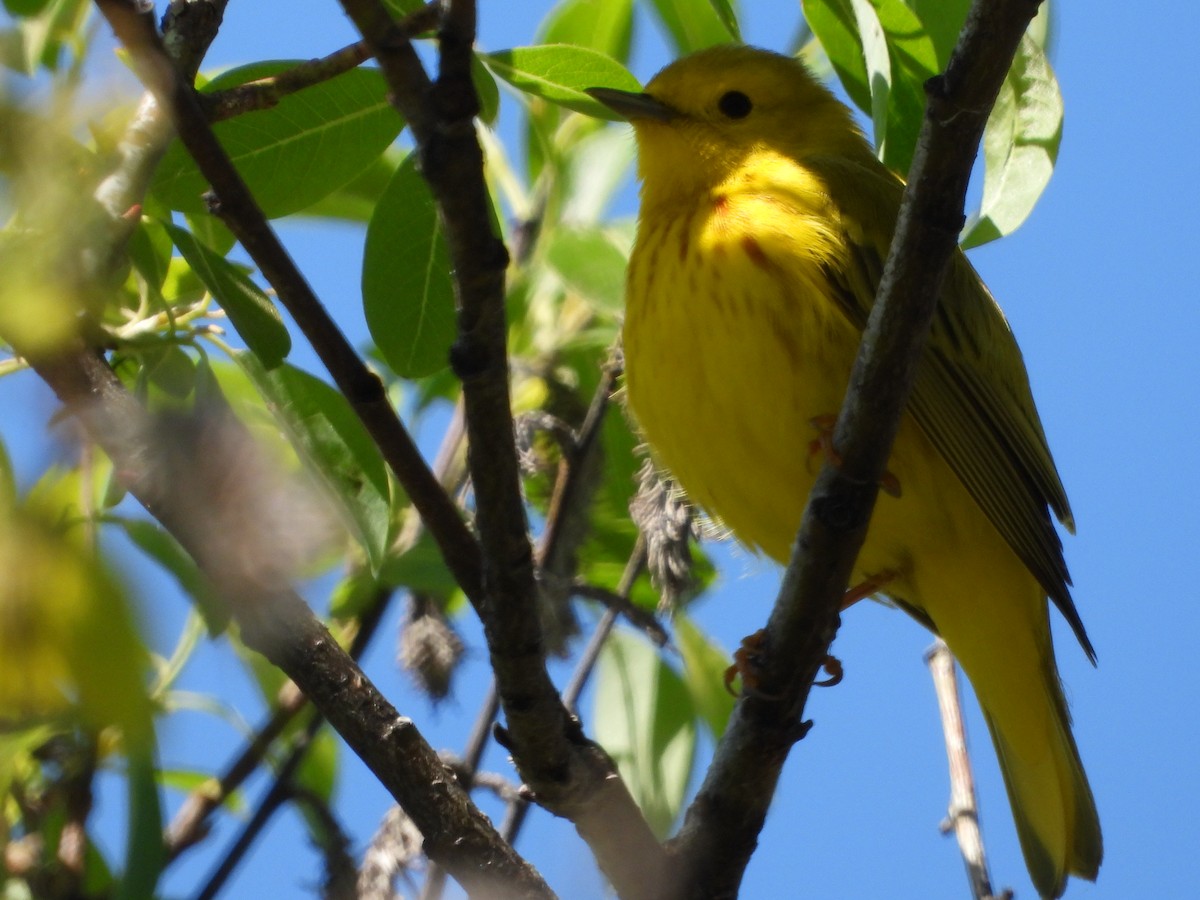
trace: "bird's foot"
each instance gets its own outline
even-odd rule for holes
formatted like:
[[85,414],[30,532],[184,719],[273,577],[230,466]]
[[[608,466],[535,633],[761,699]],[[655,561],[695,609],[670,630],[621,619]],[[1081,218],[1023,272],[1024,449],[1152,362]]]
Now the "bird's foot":
[[767,634],[765,629],[761,629],[743,638],[739,647],[733,654],[733,663],[724,672],[724,683],[727,691],[736,697],[738,695],[733,689],[733,681],[740,676],[744,692],[760,696],[759,686],[760,672],[764,653],[767,646]]

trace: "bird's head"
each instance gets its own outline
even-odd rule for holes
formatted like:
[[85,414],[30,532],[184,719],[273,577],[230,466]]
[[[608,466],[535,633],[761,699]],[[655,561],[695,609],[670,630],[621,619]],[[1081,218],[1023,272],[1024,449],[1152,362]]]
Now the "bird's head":
[[758,153],[796,160],[815,155],[873,155],[847,109],[795,59],[744,45],[724,45],[703,50],[674,62],[657,74],[640,94],[596,87],[588,93],[634,125],[639,151],[639,173],[646,202],[665,202],[692,197],[714,188],[752,166]]

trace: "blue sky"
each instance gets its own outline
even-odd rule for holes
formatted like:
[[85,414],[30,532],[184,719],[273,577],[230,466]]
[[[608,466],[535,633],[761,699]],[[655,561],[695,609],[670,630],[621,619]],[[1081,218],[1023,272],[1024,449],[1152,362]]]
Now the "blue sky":
[[[1200,590],[1191,567],[1200,556],[1200,496],[1196,477],[1200,384],[1196,225],[1200,113],[1194,93],[1200,70],[1193,44],[1200,27],[1200,8],[1181,0],[1140,7],[1102,0],[1089,4],[1059,3],[1053,62],[1065,100],[1065,131],[1056,173],[1041,204],[1018,233],[971,256],[1008,315],[1024,352],[1042,418],[1075,511],[1079,534],[1065,542],[1077,603],[1100,657],[1094,670],[1060,621],[1055,623],[1059,662],[1105,831],[1107,857],[1096,885],[1072,881],[1069,898],[1183,897],[1193,895],[1200,870],[1200,765],[1195,636],[1200,630]],[[817,727],[794,751],[745,883],[744,897],[790,897],[801,883],[819,898],[967,896],[955,843],[937,834],[948,798],[946,766],[934,695],[922,658],[930,636],[901,614],[864,602],[847,614],[834,650],[847,669],[842,686],[815,693],[809,712]],[[316,57],[354,39],[336,4],[307,4],[304,17],[285,4],[234,3],[208,59],[214,67],[266,58]],[[477,627],[462,623],[474,650],[454,699],[435,711],[394,671],[394,614],[366,656],[367,669],[403,713],[413,716],[436,747],[461,748],[487,673]],[[304,270],[354,341],[366,340],[356,277],[362,237],[350,227],[298,224],[283,229]],[[696,612],[700,622],[728,647],[763,623],[778,580],[776,568],[732,547],[714,551],[725,564],[720,584]],[[968,724],[993,883],[1032,897],[987,731],[970,697]],[[319,873],[294,813],[277,820],[225,896],[311,897]],[[564,898],[604,897],[586,850],[568,823],[536,813],[518,843]],[[20,471],[31,474],[54,446],[43,430],[54,406],[31,375],[0,381],[0,416]],[[181,713],[161,733],[164,765],[221,767],[239,744],[236,731],[206,715]],[[204,646],[186,673],[184,687],[223,695],[257,719],[256,693],[226,646]],[[357,761],[347,757],[338,809],[360,852],[390,800]],[[481,3],[481,42],[489,49],[528,43],[550,2]],[[166,579],[131,568],[149,625],[166,642],[174,635],[186,607]],[[795,31],[798,3],[745,3],[747,40],[779,50]],[[164,883],[168,894],[187,896],[211,866],[212,854],[196,851]],[[643,26],[633,70],[644,81],[667,61],[661,42]],[[98,815],[120,821],[121,792],[108,780]],[[213,850],[224,847],[236,829],[227,818],[217,826]],[[512,774],[498,747],[484,767]],[[316,372],[311,352],[299,347],[292,358]],[[264,785],[260,778],[246,792],[250,805]],[[629,191],[618,213],[633,211]]]

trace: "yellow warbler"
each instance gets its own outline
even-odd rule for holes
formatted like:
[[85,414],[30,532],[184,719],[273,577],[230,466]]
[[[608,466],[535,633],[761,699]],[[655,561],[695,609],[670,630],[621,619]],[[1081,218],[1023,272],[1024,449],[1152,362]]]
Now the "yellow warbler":
[[[838,411],[886,257],[901,200],[902,182],[878,161],[847,110],[795,60],[741,45],[704,50],[668,66],[639,94],[597,88],[592,95],[631,122],[636,132],[642,188],[638,234],[629,269],[624,339],[628,401],[657,458],[697,502],[726,524],[743,542],[785,562],[820,462],[810,450],[818,422]],[[1068,590],[1069,579],[1049,510],[1071,529],[1071,513],[1033,402],[1022,357],[1002,313],[964,255],[955,254],[889,466],[902,491],[880,496],[855,572],[856,583],[872,584],[947,641],[975,688],[995,742],[1029,871],[1042,896],[1058,897],[1070,873],[1094,880],[1103,855],[1099,818],[1074,740],[1053,654],[1047,597],[1061,610],[1089,656],[1095,657]]]

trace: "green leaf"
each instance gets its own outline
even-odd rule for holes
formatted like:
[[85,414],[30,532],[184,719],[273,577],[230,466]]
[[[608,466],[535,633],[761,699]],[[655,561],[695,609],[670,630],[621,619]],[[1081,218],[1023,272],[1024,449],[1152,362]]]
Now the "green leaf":
[[870,0],[850,0],[850,6],[854,16],[867,73],[871,99],[870,110],[877,150],[887,146],[889,104],[892,88],[892,66],[889,50],[882,26]]
[[984,139],[985,172],[981,207],[968,224],[962,241],[964,248],[977,246],[1011,233],[1025,221],[1048,184],[1056,162],[1062,134],[1063,102],[1052,68],[1034,38],[1026,36],[1022,41],[985,128]]
[[908,172],[923,116],[925,98],[923,85],[937,70],[937,53],[921,22],[903,0],[803,0],[805,17],[825,50],[835,71],[852,100],[872,117],[876,145],[881,159],[896,172]]
[[[398,135],[403,123],[387,101],[387,85],[378,70],[359,68],[285,97],[273,108],[247,113],[214,125],[214,130],[266,215],[273,219],[301,211],[361,174]],[[207,211],[202,196],[209,186],[179,141],[172,143],[157,171],[152,190],[173,209],[195,214]],[[273,61],[257,63],[229,71],[212,80],[204,89],[207,93],[277,74],[297,63]]]
[[551,232],[546,249],[546,258],[568,287],[582,296],[597,309],[616,316],[622,310],[627,257],[601,228],[571,228],[561,227]]
[[708,0],[652,0],[651,7],[673,43],[678,55],[683,55],[711,46],[739,39],[735,16],[730,8],[723,14],[717,11],[718,6],[730,7],[728,2],[719,3]]
[[680,676],[667,666],[648,642],[618,630],[608,639],[601,657],[596,692],[595,732],[597,739],[616,760],[623,779],[657,835],[666,837],[679,814],[692,773],[696,743],[695,709]]
[[363,548],[373,571],[377,571],[382,562],[389,542],[391,526],[389,483],[384,462],[378,449],[342,394],[310,374],[286,364],[267,372],[252,354],[237,352],[234,358],[266,398],[279,422],[292,437],[292,442],[310,469],[330,490],[349,527]]
[[365,224],[369,222],[377,204],[406,154],[394,149],[389,149],[351,182],[338,189],[305,210],[301,215],[330,218]]
[[239,334],[267,368],[273,368],[281,363],[291,349],[290,336],[274,304],[248,277],[185,230],[169,223],[163,224],[186,261],[223,308]]
[[846,0],[802,0],[802,9],[806,20],[825,51],[834,70],[850,98],[862,110],[871,111],[871,90],[856,21]]
[[127,833],[125,868],[115,895],[116,900],[141,900],[155,896],[155,887],[167,860],[162,838],[163,830],[162,815],[153,753],[147,748],[140,748],[129,754],[126,776],[129,817],[129,828]]
[[725,686],[725,673],[731,662],[731,656],[712,642],[684,613],[678,613],[673,620],[675,645],[679,648],[684,664],[684,681],[696,709],[716,741],[723,735],[736,700]]
[[426,182],[416,170],[415,156],[411,155],[399,166],[379,201],[367,229],[362,272],[362,290],[367,326],[377,347],[390,368],[401,377],[417,378],[447,367],[450,346],[456,335],[455,300],[448,253],[440,229],[436,207]]
[[569,44],[589,48],[623,62],[627,62],[631,46],[633,19],[633,0],[607,0],[603,3],[592,0],[565,0],[552,9],[539,28],[538,39],[539,44]]
[[936,70],[944,70],[957,41],[972,0],[908,0],[908,4],[921,21],[935,49],[937,59]]
[[520,90],[590,116],[617,121],[617,115],[584,92],[589,87],[607,87],[638,92],[642,89],[636,78],[616,60],[588,48],[563,44],[515,48],[484,55],[483,60],[494,73]]
[[120,527],[138,548],[172,575],[180,586],[195,602],[210,635],[214,637],[223,632],[229,621],[229,612],[200,571],[194,560],[173,536],[151,521],[142,519],[121,518],[111,519]]

